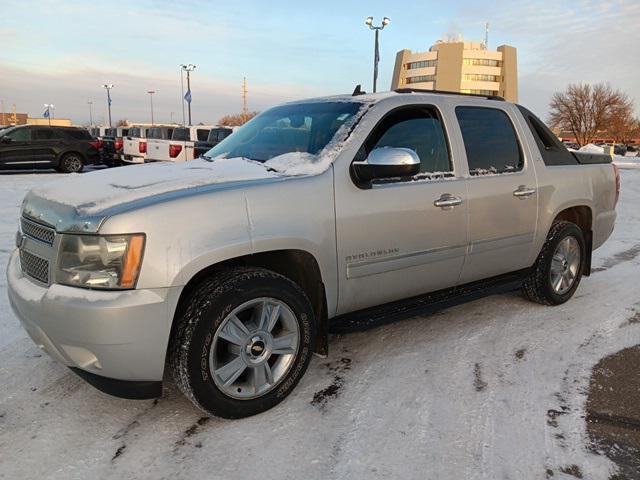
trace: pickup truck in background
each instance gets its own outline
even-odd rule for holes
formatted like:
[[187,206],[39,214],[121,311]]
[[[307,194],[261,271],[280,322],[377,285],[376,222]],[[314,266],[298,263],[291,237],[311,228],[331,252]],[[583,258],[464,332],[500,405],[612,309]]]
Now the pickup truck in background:
[[199,125],[198,126],[180,127],[175,127],[168,139],[154,139],[148,142],[146,161],[163,161],[182,162],[194,159],[194,150],[196,141],[203,141],[207,140],[210,130],[215,127]]
[[99,137],[102,142],[102,147],[101,151],[102,163],[110,167],[121,166],[121,161],[123,146],[123,138],[128,135],[129,127],[113,127],[111,128],[106,128],[104,132],[103,136]]
[[413,313],[433,302],[469,299],[499,286],[518,287],[529,300],[551,306],[567,302],[590,271],[592,251],[606,242],[614,227],[620,182],[609,156],[570,153],[540,120],[524,108],[493,97],[400,90],[385,93],[344,95],[289,103],[267,110],[194,162],[145,165],[135,170],[117,169],[66,178],[30,191],[23,202],[17,246],[8,263],[8,291],[12,308],[35,343],[97,388],[125,398],[159,397],[166,361],[180,390],[204,412],[233,419],[265,411],[282,401],[294,388],[306,370],[313,352],[327,355],[329,322],[337,326],[353,317]]
[[127,135],[123,139],[123,146],[121,159],[123,163],[135,164],[136,163],[144,163],[146,155],[146,141],[147,135],[151,127],[149,126],[134,126],[130,127]]
[[196,141],[194,147],[194,158],[198,158],[214,147],[223,140],[233,133],[233,131],[240,127],[216,127],[211,129],[206,140],[204,141]]

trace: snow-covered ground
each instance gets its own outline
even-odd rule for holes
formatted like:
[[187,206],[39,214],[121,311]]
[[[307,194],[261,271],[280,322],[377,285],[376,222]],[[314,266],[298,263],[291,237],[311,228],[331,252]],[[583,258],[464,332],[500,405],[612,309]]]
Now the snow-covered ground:
[[[169,383],[160,401],[128,401],[110,397],[93,389],[65,368],[41,353],[24,334],[8,305],[4,274],[0,278],[0,479],[166,478],[355,479],[365,478],[442,479],[526,479],[567,478],[576,464],[586,478],[607,479],[616,469],[606,457],[592,452],[585,433],[584,408],[590,370],[601,358],[629,346],[640,344],[640,324],[628,321],[640,307],[640,169],[622,169],[622,192],[614,236],[595,255],[593,276],[584,279],[572,301],[555,309],[530,303],[515,293],[490,297],[441,312],[331,339],[329,359],[314,358],[306,376],[288,399],[273,410],[251,418],[233,421],[205,418]],[[13,247],[20,203],[27,190],[58,174],[0,175],[0,270],[5,271],[8,254]]]

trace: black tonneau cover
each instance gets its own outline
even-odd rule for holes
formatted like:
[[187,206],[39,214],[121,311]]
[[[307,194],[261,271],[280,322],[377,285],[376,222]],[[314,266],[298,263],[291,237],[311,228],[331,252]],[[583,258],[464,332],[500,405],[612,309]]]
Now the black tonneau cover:
[[612,162],[612,157],[606,154],[592,153],[574,151],[571,152],[580,164],[606,164]]

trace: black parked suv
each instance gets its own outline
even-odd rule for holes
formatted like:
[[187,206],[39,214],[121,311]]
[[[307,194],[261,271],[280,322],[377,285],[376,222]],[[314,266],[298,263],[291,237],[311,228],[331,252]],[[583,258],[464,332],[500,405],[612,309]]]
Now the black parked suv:
[[71,173],[82,171],[85,165],[100,163],[99,142],[85,129],[73,127],[30,126],[16,126],[0,131],[0,169],[15,169],[54,168],[61,172]]

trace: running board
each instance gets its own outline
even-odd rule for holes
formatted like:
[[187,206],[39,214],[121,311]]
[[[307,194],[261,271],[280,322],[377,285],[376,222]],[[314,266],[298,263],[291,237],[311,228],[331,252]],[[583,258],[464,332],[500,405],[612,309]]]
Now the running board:
[[419,315],[432,314],[454,306],[482,298],[491,295],[509,292],[520,288],[524,279],[531,269],[525,269],[519,271],[443,290],[350,313],[337,316],[329,320],[329,333],[346,333],[366,330],[409,318]]

